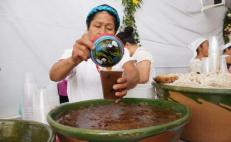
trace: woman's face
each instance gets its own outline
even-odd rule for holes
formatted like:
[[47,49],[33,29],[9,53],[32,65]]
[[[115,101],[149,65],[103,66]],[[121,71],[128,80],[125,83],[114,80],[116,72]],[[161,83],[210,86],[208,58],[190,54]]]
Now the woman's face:
[[227,48],[225,54],[226,52],[226,54],[231,56],[231,48]]
[[204,41],[201,45],[201,53],[202,53],[204,57],[208,57],[208,51],[209,45],[208,41]]
[[115,34],[115,30],[114,17],[109,14],[110,13],[104,12],[100,12],[96,14],[90,24],[88,31],[91,38],[92,39],[93,39],[100,36],[105,34],[109,34],[113,35]]

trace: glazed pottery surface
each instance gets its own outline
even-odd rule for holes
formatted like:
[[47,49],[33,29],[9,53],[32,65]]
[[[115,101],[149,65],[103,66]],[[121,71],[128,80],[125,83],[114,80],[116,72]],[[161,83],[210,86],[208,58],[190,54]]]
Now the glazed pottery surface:
[[96,39],[94,43],[94,49],[91,50],[91,58],[94,63],[102,67],[111,67],[117,64],[122,59],[124,52],[124,46],[122,42],[116,37],[112,35],[105,35]]
[[[169,140],[164,142],[177,142],[181,133],[183,127],[189,120],[190,112],[188,108],[180,104],[175,103],[170,101],[160,100],[145,99],[129,98],[122,99],[123,103],[134,104],[144,104],[156,106],[162,108],[167,108],[182,114],[182,117],[174,121],[160,125],[147,127],[138,129],[124,130],[119,131],[99,130],[76,128],[63,125],[55,121],[61,116],[61,115],[70,110],[74,110],[83,107],[100,105],[104,105],[114,103],[114,101],[110,100],[93,100],[85,101],[74,103],[70,103],[64,104],[56,108],[49,112],[48,117],[48,122],[51,126],[55,132],[64,137],[65,141],[72,142],[76,142],[81,140],[99,142],[107,141],[110,142],[128,142],[133,141],[150,142],[154,140],[159,138],[158,137],[153,139],[151,136],[155,136],[156,135],[161,134],[166,138],[171,137],[171,135],[178,135],[175,137],[173,137]],[[158,141],[161,142],[163,141]]]
[[155,89],[156,89],[158,97],[161,98],[171,100],[180,103],[189,107],[192,112],[192,116],[190,122],[186,126],[182,134],[182,138],[189,141],[198,142],[230,142],[231,138],[231,89],[219,89],[197,88],[183,87],[167,85],[153,83]]
[[50,127],[47,125],[40,123],[32,121],[18,120],[14,120],[0,119],[0,142],[53,142],[54,140],[54,135]]

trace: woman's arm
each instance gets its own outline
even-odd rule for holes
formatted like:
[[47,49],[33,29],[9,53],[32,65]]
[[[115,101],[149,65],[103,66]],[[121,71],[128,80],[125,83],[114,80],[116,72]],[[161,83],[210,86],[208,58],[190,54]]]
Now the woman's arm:
[[139,74],[137,69],[134,64],[135,64],[133,60],[126,62],[123,66],[124,72],[123,76],[117,80],[117,83],[113,85],[113,89],[117,91],[116,92],[115,95],[118,97],[122,97],[126,95],[127,94],[127,90],[135,87],[139,81]]
[[131,61],[133,60],[126,62],[123,66],[124,71],[124,75],[127,79],[128,80],[128,84],[127,89],[129,89],[134,88],[137,84],[138,82],[139,84],[139,80],[140,78],[139,73],[135,65],[135,61]]
[[139,78],[139,83],[142,84],[143,84],[149,81],[149,78],[151,66],[151,62],[148,60],[144,60],[142,61],[137,63],[136,66],[138,70],[140,79]]
[[70,73],[72,69],[80,63],[85,60],[88,60],[90,54],[90,50],[93,48],[93,44],[88,34],[84,34],[80,39],[76,41],[74,46],[73,47],[72,54],[69,58],[60,60],[53,65],[50,71],[50,79],[53,81],[59,81],[63,79]]
[[65,78],[77,64],[73,61],[71,57],[70,57],[66,59],[62,59],[55,63],[50,70],[50,79],[53,81],[59,81],[65,79]]

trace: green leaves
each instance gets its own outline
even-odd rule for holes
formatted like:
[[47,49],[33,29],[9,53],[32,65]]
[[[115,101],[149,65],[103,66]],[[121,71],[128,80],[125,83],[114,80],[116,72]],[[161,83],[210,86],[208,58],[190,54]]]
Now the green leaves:
[[226,43],[230,42],[229,36],[231,36],[231,10],[229,7],[228,10],[225,15],[223,29],[223,34],[224,42]]
[[142,2],[144,1],[140,0],[122,0],[122,4],[124,7],[124,13],[122,25],[120,29],[120,31],[124,29],[126,27],[130,26],[134,28],[134,35],[137,42],[138,44],[139,42],[139,34],[138,34],[136,25],[134,15],[137,10],[137,9],[141,8]]

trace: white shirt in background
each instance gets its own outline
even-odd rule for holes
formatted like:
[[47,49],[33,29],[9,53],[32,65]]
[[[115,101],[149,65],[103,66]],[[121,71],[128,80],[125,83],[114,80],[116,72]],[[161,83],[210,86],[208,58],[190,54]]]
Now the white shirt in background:
[[201,73],[202,71],[202,60],[198,59],[193,59],[190,64],[190,71],[193,72],[197,72]]
[[153,90],[152,83],[151,85],[153,78],[152,72],[153,64],[153,57],[151,53],[150,53],[142,47],[138,47],[132,57],[134,57],[132,58],[138,62],[136,63],[138,63],[145,60],[149,60],[151,63],[150,71],[149,80],[147,83],[143,84],[137,84],[135,88],[128,90],[128,92],[126,96],[124,97],[128,98],[132,98],[130,97],[137,98],[155,98]]
[[[226,63],[225,64],[224,66],[227,67],[227,65],[226,61],[226,57],[231,57],[230,55],[225,55],[227,54],[223,55],[222,54],[222,58],[225,58],[222,60]],[[227,69],[227,70],[230,74],[231,72],[231,66],[228,68]],[[223,65],[225,63],[221,63],[221,65]],[[223,66],[221,66],[222,69]]]

